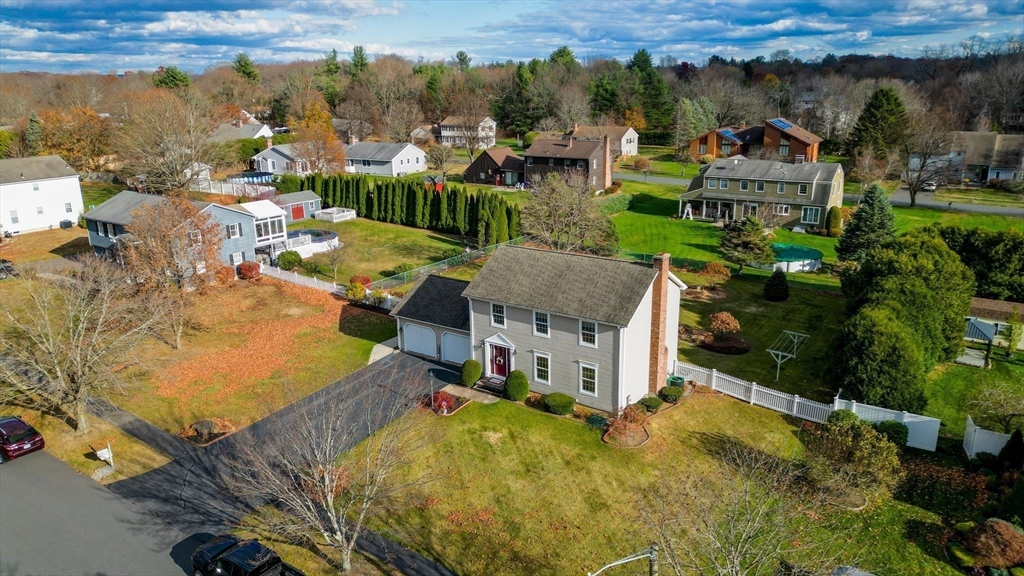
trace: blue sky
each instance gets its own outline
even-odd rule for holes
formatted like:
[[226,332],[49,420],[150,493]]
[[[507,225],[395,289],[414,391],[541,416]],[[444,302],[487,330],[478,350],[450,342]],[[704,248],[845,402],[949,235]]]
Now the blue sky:
[[785,47],[803,59],[825,56],[828,52],[917,55],[923,46],[956,42],[974,34],[993,38],[1024,29],[1024,0],[819,0],[783,3],[772,0],[606,1],[343,0],[0,0],[0,71],[98,71],[149,70],[161,65],[175,65],[194,72],[230,60],[238,51],[246,51],[258,62],[281,62],[317,58],[332,47],[347,55],[354,45],[364,45],[370,54],[395,53],[414,59],[450,58],[457,50],[465,50],[478,62],[543,58],[560,45],[569,45],[579,57],[595,56],[627,58],[639,48],[699,64],[713,54],[744,59]]

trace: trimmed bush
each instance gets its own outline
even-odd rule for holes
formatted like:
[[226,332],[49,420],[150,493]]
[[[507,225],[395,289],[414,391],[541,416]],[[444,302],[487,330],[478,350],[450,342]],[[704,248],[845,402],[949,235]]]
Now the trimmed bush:
[[457,257],[463,254],[462,249],[454,247],[443,250],[441,254],[441,259],[444,260]]
[[813,432],[806,442],[810,478],[817,484],[844,489],[858,489],[883,493],[887,493],[901,481],[903,476],[898,448],[875,430],[869,423],[862,421],[844,421],[841,415],[838,420],[827,421],[818,431]]
[[241,263],[237,266],[238,276],[243,279],[248,280],[257,279],[260,275],[260,263],[253,261],[246,261]]
[[227,284],[236,279],[236,274],[234,269],[230,266],[222,266],[217,269],[214,274],[216,281],[220,284]]
[[288,250],[279,254],[277,260],[278,267],[283,270],[289,271],[299,266],[303,263],[302,257],[296,251]]
[[835,205],[828,210],[826,217],[826,227],[829,236],[838,237],[842,234],[842,214],[840,208]]
[[908,428],[905,424],[890,420],[877,422],[874,426],[876,430],[888,438],[892,442],[902,449],[906,447],[909,433]]
[[356,283],[364,285],[362,286],[366,286],[371,283],[371,279],[367,276],[363,275],[354,275],[349,278],[349,284]]
[[424,407],[431,409],[440,414],[446,414],[454,410],[458,404],[456,397],[442,390],[436,392],[430,397],[424,400]]
[[464,362],[460,371],[460,383],[465,386],[472,386],[481,377],[483,372],[481,363],[473,359],[469,359]]
[[592,414],[587,418],[586,423],[593,428],[602,429],[606,428],[608,424],[608,419],[602,415],[596,414]]
[[826,422],[830,424],[849,423],[859,422],[861,420],[852,411],[843,409],[832,411],[832,413],[827,417]]
[[722,263],[713,261],[708,263],[698,274],[705,283],[706,287],[714,288],[718,284],[729,280],[731,276],[731,271]]
[[392,276],[402,274],[411,271],[417,267],[410,263],[401,263],[393,268],[387,276]]
[[642,406],[649,412],[656,412],[665,403],[662,399],[656,396],[649,396],[641,399],[638,404]]
[[345,296],[350,300],[358,302],[363,300],[366,296],[367,291],[364,285],[357,283],[351,283],[345,286]]
[[659,391],[659,397],[666,402],[668,402],[673,404],[678,403],[683,396],[684,392],[684,388],[679,386],[666,386]]
[[595,202],[600,213],[607,215],[611,215],[626,211],[629,209],[632,198],[632,196],[627,194],[612,194],[599,197]]
[[526,133],[523,138],[523,143],[526,148],[530,147],[535,141],[539,134],[531,131]]
[[508,376],[505,382],[505,394],[508,399],[517,402],[524,401],[529,394],[529,384],[526,375],[521,371],[517,370],[513,370]]
[[709,322],[708,326],[711,332],[717,336],[736,333],[741,330],[739,322],[731,313],[723,311],[713,314],[709,317]]
[[698,157],[698,162],[701,164],[709,164],[714,161],[714,156],[710,154],[703,154]]
[[560,415],[566,415],[571,413],[575,405],[575,399],[566,394],[556,392],[550,394],[545,397],[545,406],[549,412]]
[[790,293],[786,273],[780,269],[776,269],[765,284],[763,290],[763,295],[766,300],[776,302],[780,302],[788,300]]

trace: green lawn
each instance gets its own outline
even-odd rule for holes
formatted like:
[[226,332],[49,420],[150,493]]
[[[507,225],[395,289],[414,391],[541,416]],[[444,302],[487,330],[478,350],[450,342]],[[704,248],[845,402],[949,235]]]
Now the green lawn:
[[[672,147],[648,146],[638,146],[638,155],[652,159],[650,175],[690,179],[697,175],[700,165],[696,163],[689,162],[683,163],[676,158],[675,151]],[[623,159],[614,166],[614,170],[629,173],[643,174],[632,167],[635,156]]]
[[967,404],[978,397],[981,392],[990,387],[999,384],[1007,385],[1024,383],[1024,353],[1018,352],[1016,359],[1011,362],[1005,361],[1002,351],[994,351],[992,355],[993,368],[986,370],[949,363],[936,367],[928,376],[926,387],[926,395],[929,401],[923,414],[941,419],[943,425],[942,432],[957,437],[963,437],[966,416],[971,412]]
[[[350,221],[334,223],[318,220],[308,220],[292,224],[289,229],[329,229],[339,234],[339,241],[343,243],[343,259],[338,271],[338,283],[346,283],[352,275],[365,275],[374,280],[387,276],[387,272],[402,263],[409,263],[416,267],[422,266],[442,259],[442,252],[447,249],[463,247],[458,237],[428,230],[358,218]],[[325,255],[313,255],[312,260],[326,264]],[[320,277],[330,281],[331,277]]]
[[126,189],[126,186],[109,183],[82,182],[81,187],[84,206],[87,212],[91,208],[99,205],[120,192]]
[[893,210],[896,216],[896,224],[899,232],[903,232],[911,228],[922,227],[938,221],[944,224],[954,224],[966,228],[980,227],[989,230],[1024,230],[1024,218],[1008,216],[939,210],[917,207],[913,208],[905,207],[894,207]]
[[1024,200],[1021,195],[1005,191],[992,189],[938,189],[933,196],[936,201],[981,205],[989,205],[1020,208],[1024,215]]
[[[733,278],[724,285],[728,295],[726,299],[706,301],[683,299],[681,303],[680,323],[707,329],[707,321],[711,314],[722,311],[730,312],[739,322],[742,329],[739,335],[751,344],[751,352],[741,355],[726,355],[712,352],[680,340],[679,359],[704,367],[713,368],[730,375],[823,402],[830,402],[837,391],[826,381],[825,372],[831,342],[844,318],[845,302],[841,296],[805,290],[792,290],[790,300],[780,303],[768,302],[762,296],[762,283]],[[796,358],[783,362],[778,382],[776,379],[776,363],[767,350],[781,334],[783,329],[807,334],[811,336]]]
[[[490,405],[471,403],[453,416],[432,418],[426,435],[440,440],[415,460],[420,469],[434,473],[437,478],[392,512],[374,519],[373,527],[462,574],[537,575],[583,574],[645,547],[652,537],[641,517],[638,502],[652,485],[669,483],[684,469],[705,478],[710,496],[720,478],[707,439],[733,440],[789,456],[802,452],[794,422],[782,415],[720,396],[697,394],[647,423],[653,438],[642,449],[622,450],[603,444],[597,430],[504,401]],[[842,539],[848,546],[842,559],[878,574],[958,574],[948,564],[927,554],[904,535],[906,524],[934,524],[940,520],[933,513],[895,502],[884,502],[859,513],[828,509],[847,528]],[[640,564],[612,574],[646,574],[646,565]]]

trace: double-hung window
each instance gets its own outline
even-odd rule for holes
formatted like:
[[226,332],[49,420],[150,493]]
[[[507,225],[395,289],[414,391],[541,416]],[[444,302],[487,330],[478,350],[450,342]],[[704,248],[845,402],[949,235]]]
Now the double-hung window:
[[740,191],[744,191],[744,192],[749,190],[749,181],[745,180],[741,180],[740,183]]
[[549,322],[549,316],[547,312],[534,311],[534,325],[533,334],[539,336],[546,337],[550,337]]
[[579,341],[580,345],[597,348],[597,326],[596,322],[584,320],[580,320],[580,324]]
[[550,384],[550,380],[551,358],[550,354],[545,352],[535,351],[534,354],[534,375],[533,380],[536,382],[546,384]]
[[729,180],[727,179],[721,179],[720,182],[719,188],[724,190],[728,188],[729,184]]
[[227,238],[229,239],[241,236],[239,223],[227,224],[226,228]]
[[40,215],[44,214],[44,208],[41,206],[37,206],[37,214]]
[[716,178],[708,178],[707,180],[707,184],[706,188],[711,189],[716,189],[718,185],[718,179]]
[[757,181],[755,184],[755,191],[761,193],[765,192],[765,183],[762,181]]
[[803,207],[801,215],[801,223],[817,225],[820,221],[820,207]]
[[585,362],[579,362],[579,387],[580,393],[593,396],[597,396],[597,375],[598,367],[596,364]]
[[67,213],[71,213],[73,209],[71,203],[65,203],[65,212]]
[[798,184],[798,194],[801,195],[807,195],[808,193],[808,184],[804,183],[800,183],[802,184]]
[[782,156],[788,156],[790,152],[790,144],[788,139],[782,138],[780,139],[779,154]]
[[235,252],[230,255],[230,265],[237,265],[244,261],[244,252]]
[[[17,224],[19,223],[19,219],[18,214],[16,210],[11,210],[10,212],[10,216],[12,224]],[[102,234],[102,230],[101,232],[101,236]],[[102,224],[99,225],[102,226]]]
[[786,190],[784,182],[778,182],[777,185],[777,193],[780,194],[785,194]]
[[549,158],[549,166],[554,166],[554,160],[553,158]]
[[505,306],[503,304],[491,303],[491,325],[504,328],[506,324]]
[[572,165],[572,160],[570,159],[565,159],[564,162],[565,167],[571,167]]
[[526,165],[529,166],[533,166],[533,158],[531,157],[527,157],[526,160]]
[[312,212],[313,211],[315,211],[315,201],[309,201],[308,204],[308,210]]
[[112,238],[116,236],[115,232],[115,228],[114,224],[108,223],[106,223],[106,234],[107,236]]
[[723,155],[729,155],[731,152],[731,144],[729,143],[723,142],[721,146],[721,150]]
[[698,145],[698,154],[702,154],[700,155],[706,154],[707,150],[707,143],[703,143]]

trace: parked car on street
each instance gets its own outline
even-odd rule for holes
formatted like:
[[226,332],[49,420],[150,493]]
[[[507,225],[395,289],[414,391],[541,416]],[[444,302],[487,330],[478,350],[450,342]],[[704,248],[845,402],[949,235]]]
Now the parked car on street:
[[11,416],[0,417],[0,462],[10,460],[44,448],[45,442],[43,436],[30,425],[17,417]]
[[937,190],[937,186],[936,182],[932,181],[927,181],[923,183],[922,188],[925,191],[929,191],[933,192]]
[[214,538],[200,546],[192,555],[192,564],[195,576],[305,576],[301,571],[283,562],[275,552],[255,540],[245,540],[229,535],[222,535]]
[[9,277],[18,277],[19,273],[11,261],[3,259],[0,259],[0,280],[5,279]]

